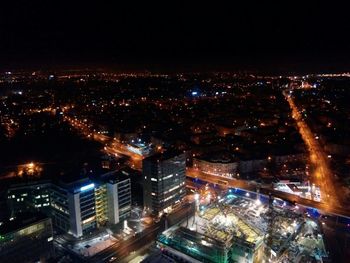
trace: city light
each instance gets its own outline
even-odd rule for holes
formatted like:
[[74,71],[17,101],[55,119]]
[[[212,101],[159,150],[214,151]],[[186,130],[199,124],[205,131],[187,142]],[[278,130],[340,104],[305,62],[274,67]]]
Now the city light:
[[82,191],[86,191],[94,188],[96,186],[94,185],[96,184],[92,183],[81,187],[80,190],[80,191],[84,192]]

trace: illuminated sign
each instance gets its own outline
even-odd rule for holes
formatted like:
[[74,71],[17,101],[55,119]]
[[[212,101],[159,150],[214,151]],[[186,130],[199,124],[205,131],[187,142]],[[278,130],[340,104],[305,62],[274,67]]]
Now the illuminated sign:
[[80,189],[80,191],[86,191],[94,188],[95,187],[94,183],[91,183],[91,184],[84,186],[83,185]]

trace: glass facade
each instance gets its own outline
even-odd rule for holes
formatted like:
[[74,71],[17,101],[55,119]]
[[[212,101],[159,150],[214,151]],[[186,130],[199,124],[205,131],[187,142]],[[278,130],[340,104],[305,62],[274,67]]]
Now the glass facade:
[[185,182],[186,176],[185,171],[186,167],[185,160],[185,154],[173,154],[175,155],[163,156],[154,156],[145,159],[143,163],[144,189],[144,201],[146,208],[150,208],[155,215],[165,211],[181,200],[185,195]]
[[118,192],[118,201],[119,217],[119,221],[123,220],[129,217],[130,216],[131,208],[131,188],[130,179],[126,179],[119,182],[118,183],[118,188],[117,186]]
[[94,230],[97,226],[96,218],[95,201],[95,190],[94,188],[90,188],[90,189],[82,191],[79,194],[80,208],[80,220],[82,227],[83,234],[89,233],[90,232]]
[[[40,183],[33,185],[26,185],[13,187],[8,190],[7,196],[7,200],[13,216],[24,211],[40,211],[52,218],[52,222],[56,230],[66,233],[70,233],[78,237],[91,232],[98,227],[106,225],[108,223],[115,224],[129,217],[131,210],[131,183],[130,178],[117,172],[109,173],[112,178],[107,179],[97,182],[93,182],[87,178],[69,183]],[[107,185],[111,186],[108,189]]]
[[68,199],[68,195],[67,191],[57,186],[53,185],[52,187],[51,196],[51,214],[54,226],[64,231],[64,232],[68,232],[70,230],[69,215]]
[[14,216],[19,213],[27,211],[37,211],[44,212],[46,215],[50,209],[50,191],[51,183],[41,183],[39,184],[28,184],[16,186],[10,188],[7,193],[7,202],[11,211],[13,217]]

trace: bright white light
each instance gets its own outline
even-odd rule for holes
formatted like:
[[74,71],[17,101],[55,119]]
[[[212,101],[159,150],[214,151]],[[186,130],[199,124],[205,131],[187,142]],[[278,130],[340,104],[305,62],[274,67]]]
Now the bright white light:
[[91,184],[84,186],[83,185],[80,189],[80,191],[85,191],[91,189],[95,187],[94,183],[91,183]]
[[260,199],[257,199],[256,201],[256,205],[261,205],[261,203]]
[[198,201],[200,196],[197,192],[194,196],[194,198],[197,202]]
[[251,195],[247,192],[245,195],[248,197]]

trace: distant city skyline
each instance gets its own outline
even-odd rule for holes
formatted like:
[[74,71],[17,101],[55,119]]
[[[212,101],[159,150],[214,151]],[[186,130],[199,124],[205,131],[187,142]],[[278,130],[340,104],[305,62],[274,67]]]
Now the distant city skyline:
[[215,1],[198,3],[183,0],[158,3],[151,1],[105,1],[59,0],[20,0],[1,3],[0,14],[0,262],[120,263],[189,262],[231,263],[235,262],[258,263],[266,262],[283,263],[324,262],[347,263],[350,256],[350,65],[350,23],[347,5],[320,1]]

